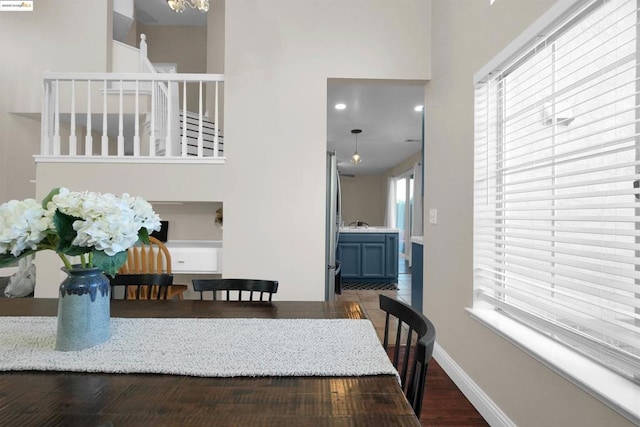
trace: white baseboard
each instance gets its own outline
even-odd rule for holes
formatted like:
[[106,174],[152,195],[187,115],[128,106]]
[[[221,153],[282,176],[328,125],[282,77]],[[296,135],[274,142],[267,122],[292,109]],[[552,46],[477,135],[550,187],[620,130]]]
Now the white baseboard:
[[436,342],[434,349],[433,357],[462,392],[488,423],[493,427],[516,427],[516,425],[462,369]]

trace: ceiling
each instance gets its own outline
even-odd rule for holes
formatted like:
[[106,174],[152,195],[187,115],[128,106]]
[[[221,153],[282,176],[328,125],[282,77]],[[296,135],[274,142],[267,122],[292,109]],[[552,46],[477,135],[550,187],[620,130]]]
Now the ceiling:
[[[332,79],[328,81],[327,96],[327,151],[336,151],[339,171],[346,175],[361,175],[382,174],[422,149],[422,113],[414,111],[415,107],[424,103],[424,83],[414,82]],[[173,12],[168,6],[165,0],[134,0],[136,20],[146,25],[206,25],[206,14],[188,8],[181,14]],[[358,135],[358,151],[362,158],[362,162],[356,166],[349,161],[355,150],[355,138],[351,130],[360,128],[363,132]],[[336,110],[333,105],[343,102],[347,107],[343,110]],[[211,7],[208,13],[217,13],[211,1]]]
[[[341,173],[349,175],[367,175],[384,173],[397,164],[418,152],[422,149],[422,111],[415,111],[414,107],[424,105],[424,83],[410,83],[390,81],[342,80],[330,80],[328,84],[327,97],[327,146],[329,151],[335,151],[338,159],[338,169]],[[358,134],[358,152],[363,160],[355,166],[350,160],[355,150],[355,136],[350,131],[354,129],[361,129],[362,133]],[[338,110],[333,107],[339,103],[344,103],[347,107],[343,110]]]
[[[141,23],[147,25],[173,25],[196,26],[205,26],[207,22],[207,14],[191,8],[186,7],[184,13],[177,13],[170,9],[165,0],[134,0],[135,19]],[[212,0],[210,3],[210,9],[209,13],[215,13]]]

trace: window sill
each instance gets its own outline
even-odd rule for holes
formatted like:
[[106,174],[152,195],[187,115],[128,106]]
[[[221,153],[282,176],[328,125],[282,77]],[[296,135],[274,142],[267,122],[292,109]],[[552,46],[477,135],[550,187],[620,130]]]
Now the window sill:
[[521,324],[493,310],[487,309],[467,308],[472,317],[502,337],[506,339],[546,366],[584,391],[595,397],[614,410],[627,418],[635,424],[640,424],[640,386],[635,384],[572,350]]

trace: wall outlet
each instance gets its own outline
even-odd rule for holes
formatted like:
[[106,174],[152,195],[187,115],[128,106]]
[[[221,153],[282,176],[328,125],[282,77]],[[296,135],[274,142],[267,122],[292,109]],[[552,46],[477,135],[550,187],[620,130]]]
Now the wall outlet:
[[437,209],[429,209],[429,223],[432,224],[437,224]]

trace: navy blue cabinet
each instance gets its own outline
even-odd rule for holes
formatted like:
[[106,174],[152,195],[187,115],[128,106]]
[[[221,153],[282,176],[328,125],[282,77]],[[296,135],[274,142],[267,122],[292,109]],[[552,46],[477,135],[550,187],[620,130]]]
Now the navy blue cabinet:
[[423,298],[423,245],[415,242],[412,242],[412,271],[411,294],[411,305],[419,311],[422,312]]
[[337,257],[341,264],[342,281],[374,282],[387,283],[396,283],[398,278],[398,233],[340,232],[338,244]]

